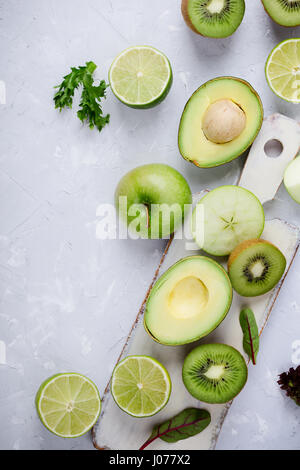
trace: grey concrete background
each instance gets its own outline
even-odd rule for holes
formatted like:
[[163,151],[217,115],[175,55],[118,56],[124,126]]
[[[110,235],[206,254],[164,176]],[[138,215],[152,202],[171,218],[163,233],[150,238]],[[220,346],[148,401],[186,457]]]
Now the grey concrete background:
[[[178,123],[184,104],[193,91],[206,80],[218,75],[234,75],[248,79],[261,95],[266,113],[281,112],[291,117],[299,118],[299,107],[282,101],[269,90],[264,77],[264,63],[269,52],[282,39],[300,36],[299,28],[288,30],[275,25],[265,13],[259,0],[246,0],[247,9],[243,24],[232,37],[220,41],[199,37],[187,28],[180,14],[180,0],[113,0],[11,0],[7,2],[0,0],[0,79],[6,90],[6,104],[0,103],[0,218],[0,449],[92,449],[90,434],[75,440],[60,440],[42,427],[35,413],[34,395],[41,382],[51,374],[62,371],[78,371],[93,378],[102,393],[162,253],[164,241],[101,241],[96,239],[97,209],[98,204],[112,202],[115,186],[124,173],[137,165],[150,162],[166,162],[183,173],[194,191],[234,182],[243,164],[243,158],[216,169],[206,171],[196,168],[180,158],[176,142]],[[278,390],[275,375],[300,361],[300,255],[298,255],[264,333],[258,365],[250,368],[249,386],[235,401],[227,418],[218,443],[218,449],[299,449],[300,410]],[[137,44],[150,44],[164,51],[172,62],[174,82],[170,95],[158,108],[141,112],[128,108],[117,101],[109,91],[103,110],[111,113],[111,123],[100,134],[82,126],[72,111],[58,113],[52,104],[53,88],[72,67],[93,59],[98,66],[98,78],[107,78],[108,69],[114,57],[125,48]],[[280,216],[299,226],[300,210],[281,187],[276,200],[266,206],[267,217]]]

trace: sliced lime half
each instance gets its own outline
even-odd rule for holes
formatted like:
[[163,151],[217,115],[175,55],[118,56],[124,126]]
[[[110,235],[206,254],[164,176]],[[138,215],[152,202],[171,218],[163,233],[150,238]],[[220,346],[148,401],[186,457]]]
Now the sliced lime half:
[[268,83],[274,93],[281,98],[289,102],[298,103],[300,102],[300,38],[295,38],[286,40],[278,44],[272,51],[267,59],[265,72]]
[[117,56],[110,67],[109,76],[109,80],[111,88],[116,97],[122,102],[127,105],[136,108],[147,108],[155,106],[163,100],[169,92],[172,82],[172,71],[170,63],[168,59],[163,53],[152,47],[148,46],[134,46],[125,50]]
[[96,422],[99,416],[101,409],[101,402],[98,390],[94,383],[85,376],[75,373],[61,373],[53,376],[47,379],[40,387],[36,396],[36,406],[39,417],[47,429],[58,436],[66,438],[74,438],[82,435],[89,431]]
[[124,411],[134,417],[144,417],[151,416],[159,412],[167,403],[169,399],[171,391],[171,381],[168,373],[164,366],[152,357],[146,356],[129,356],[118,363],[113,372],[111,386],[112,395],[118,406]]

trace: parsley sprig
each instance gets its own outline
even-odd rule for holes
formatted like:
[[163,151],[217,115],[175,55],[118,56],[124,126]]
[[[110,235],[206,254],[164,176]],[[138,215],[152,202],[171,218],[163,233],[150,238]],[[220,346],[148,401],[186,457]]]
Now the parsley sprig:
[[82,91],[81,98],[77,115],[82,122],[87,122],[92,130],[95,126],[100,132],[107,123],[109,123],[110,115],[103,115],[101,104],[101,98],[105,98],[106,89],[109,85],[103,79],[98,86],[94,85],[93,74],[97,67],[91,60],[85,66],[71,67],[71,71],[68,75],[64,76],[61,84],[57,86],[58,90],[55,94],[54,98],[55,108],[61,110],[66,107],[72,108],[74,93],[81,85]]

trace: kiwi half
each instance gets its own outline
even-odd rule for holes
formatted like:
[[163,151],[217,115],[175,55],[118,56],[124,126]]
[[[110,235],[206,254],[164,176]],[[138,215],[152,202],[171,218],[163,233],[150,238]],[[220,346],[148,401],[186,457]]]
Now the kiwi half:
[[228,262],[228,272],[232,285],[236,292],[242,296],[249,297],[259,296],[268,292],[278,283],[284,273],[286,266],[286,259],[280,250],[275,246],[269,242],[261,239],[255,239],[246,241],[237,246],[230,256]]
[[246,363],[242,355],[234,348],[228,345],[222,344],[204,344],[195,348],[189,353],[184,362],[182,375],[184,384],[191,395],[201,401],[208,403],[225,403],[232,400],[243,388],[247,380],[248,372]]
[[265,9],[268,14],[274,21],[280,25],[288,27],[294,27],[300,25],[300,0],[262,0],[263,5]]
[[204,36],[218,38],[223,38],[233,34],[240,24],[243,18],[245,10],[245,4],[244,0],[182,0],[182,4],[181,8],[184,19],[188,26],[195,32]]

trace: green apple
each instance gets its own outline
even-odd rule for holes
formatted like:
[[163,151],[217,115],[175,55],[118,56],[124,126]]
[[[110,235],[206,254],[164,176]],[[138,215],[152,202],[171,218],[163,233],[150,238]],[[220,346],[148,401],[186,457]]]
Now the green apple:
[[181,226],[185,215],[191,206],[192,198],[190,187],[184,177],[176,170],[165,164],[147,164],[136,168],[125,175],[118,184],[115,194],[115,204],[120,218],[124,220],[127,225],[132,238],[166,238]]
[[291,162],[287,167],[284,174],[284,184],[286,188],[286,189],[292,198],[299,204],[300,204],[300,156],[299,156]]

